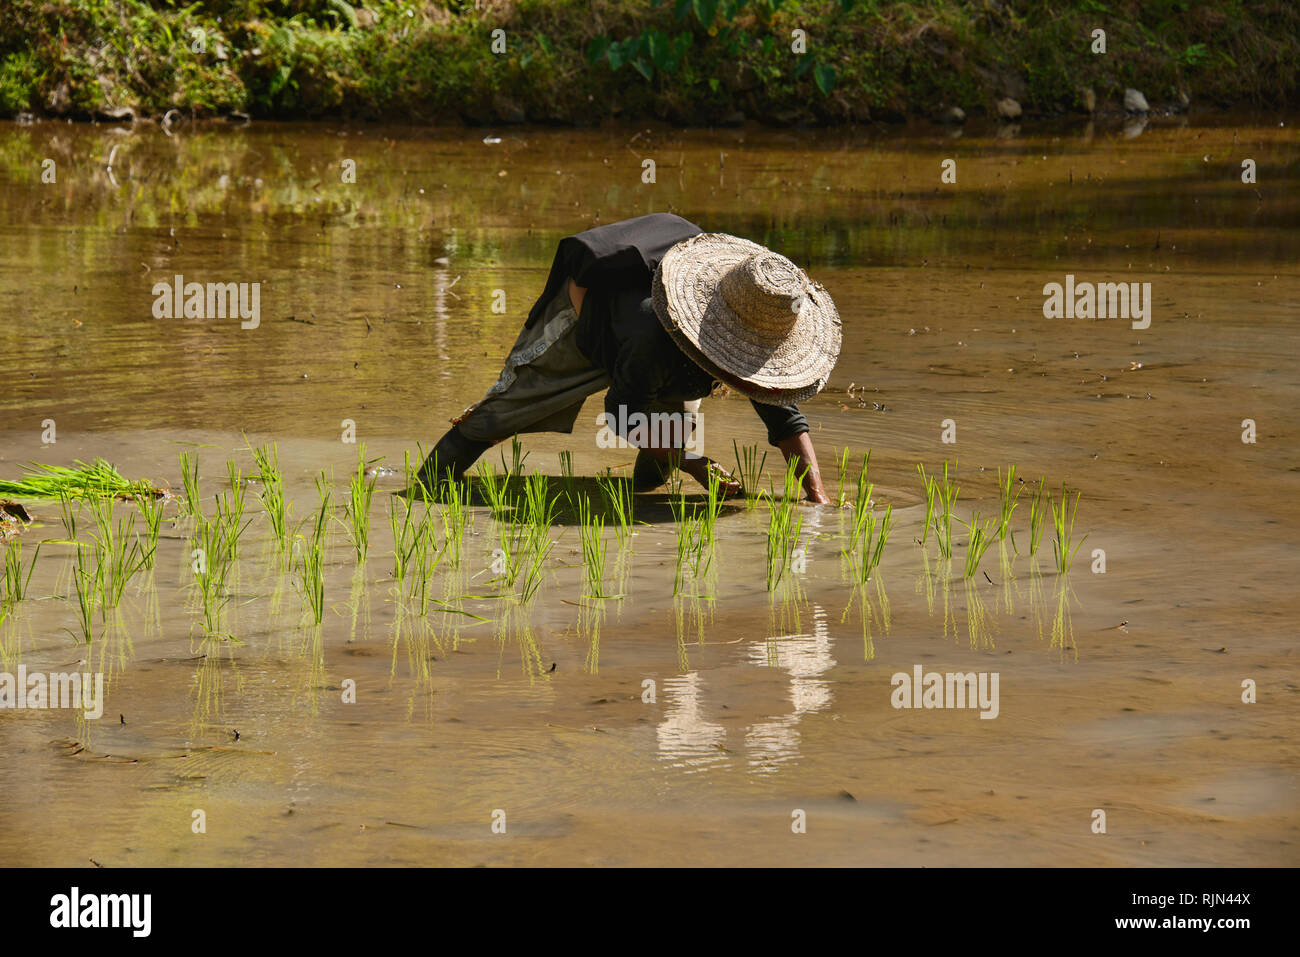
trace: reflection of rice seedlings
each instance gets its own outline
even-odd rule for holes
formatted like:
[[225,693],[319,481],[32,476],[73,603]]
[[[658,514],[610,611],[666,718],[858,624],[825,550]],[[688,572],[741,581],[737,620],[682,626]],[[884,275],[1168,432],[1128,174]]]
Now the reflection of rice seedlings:
[[[1017,506],[1017,500],[1023,489],[1023,483],[1015,483],[1016,465],[1010,465],[1004,474],[999,467],[998,472],[1000,500],[1000,506],[997,530],[998,540],[1005,540],[1010,532],[1010,523],[1012,514]],[[1014,534],[1012,539],[1014,547]]]
[[164,504],[163,499],[150,495],[136,495],[135,502],[144,519],[146,530],[145,545],[143,551],[144,567],[153,568],[155,564],[157,545],[159,539],[161,522]]
[[742,491],[746,499],[746,508],[752,508],[756,504],[760,495],[759,482],[766,461],[767,453],[764,449],[760,460],[757,445],[751,444],[740,448],[733,438],[733,449],[737,463],[737,477],[741,480]]
[[964,582],[964,589],[967,617],[968,639],[970,647],[974,649],[994,647],[993,637],[986,606],[979,592],[978,584],[968,578]]
[[1045,528],[1050,496],[1046,492],[1045,485],[1046,477],[1040,477],[1039,481],[1031,492],[1029,518],[1030,526],[1030,541],[1029,552],[1030,556],[1034,556],[1039,546]]
[[926,509],[919,542],[924,547],[927,542],[931,527],[935,514],[935,508],[938,496],[938,484],[936,479],[927,475],[923,464],[917,464],[917,471],[922,481],[925,498]]
[[932,616],[934,612],[935,582],[927,551],[922,551],[923,568],[922,575],[918,578],[915,590],[918,593],[924,592],[927,603],[928,614]]
[[855,514],[854,529],[854,538],[844,553],[849,562],[855,581],[859,584],[865,584],[872,576],[873,571],[879,566],[892,524],[892,505],[886,507],[883,517],[877,521],[873,510],[866,510],[860,523]]
[[1059,508],[1048,494],[1048,505],[1054,528],[1053,550],[1058,573],[1067,574],[1077,553],[1087,536],[1080,540],[1078,544],[1071,548],[1073,533],[1081,492],[1075,492],[1072,510],[1069,503],[1069,493],[1063,484]]
[[966,525],[970,533],[965,560],[964,578],[969,579],[975,576],[983,556],[993,539],[993,519],[981,524],[980,520],[981,516],[978,512],[973,515],[972,521]]
[[837,459],[838,472],[836,506],[842,508],[846,502],[845,491],[845,480],[847,469],[849,450],[845,445]]
[[949,477],[949,463],[945,459],[942,479],[935,482],[935,494],[940,511],[934,518],[936,538],[941,558],[952,558],[952,520],[960,489]]
[[349,493],[349,500],[346,506],[349,537],[355,550],[358,562],[364,562],[368,554],[369,520],[370,507],[378,476],[366,477],[365,448],[364,444],[359,448],[357,470],[350,480]]
[[510,478],[520,478],[523,474],[524,464],[529,453],[522,452],[522,446],[517,435],[513,435],[511,439],[511,460],[509,465],[506,464],[504,449],[501,454],[502,468],[506,475],[507,482]]
[[1050,647],[1061,650],[1071,650],[1075,652],[1077,659],[1077,651],[1072,624],[1071,593],[1067,579],[1062,579],[1058,582],[1056,607],[1053,617]]
[[283,562],[289,551],[290,528],[288,523],[289,509],[286,503],[283,484],[283,477],[278,464],[278,446],[272,445],[253,449],[254,458],[258,467],[261,490],[259,494],[271,530],[277,553]]
[[0,609],[5,610],[11,609],[24,599],[42,544],[38,542],[30,563],[24,575],[23,570],[21,540],[15,539],[5,544],[3,576],[0,580]]
[[614,526],[619,547],[624,548],[630,538],[631,532],[633,498],[630,485],[626,480],[614,476],[607,469],[605,474],[598,477],[598,485],[603,493],[615,522]]
[[578,503],[578,511],[580,527],[581,547],[589,592],[594,597],[606,597],[603,584],[606,553],[606,543],[602,540],[603,520],[600,516],[592,514],[590,500],[585,496],[580,496]]
[[179,458],[184,494],[182,501],[182,509],[185,515],[198,518],[201,514],[201,504],[198,487],[198,463],[197,452],[180,452]]
[[[78,521],[81,511],[81,503],[75,500],[70,490],[62,487],[58,493],[60,516],[65,532],[68,541],[75,541],[77,534]],[[152,496],[142,496],[149,498],[155,498]]]
[[767,591],[773,592],[790,566],[794,550],[798,543],[803,517],[796,515],[796,504],[800,481],[798,469],[799,459],[793,456],[787,464],[783,492],[779,500],[773,495],[769,503],[769,523],[767,537]]

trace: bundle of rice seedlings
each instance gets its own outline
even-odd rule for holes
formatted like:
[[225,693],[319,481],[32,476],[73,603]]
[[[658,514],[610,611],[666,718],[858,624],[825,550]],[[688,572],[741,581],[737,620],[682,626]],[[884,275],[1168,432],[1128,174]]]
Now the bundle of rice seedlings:
[[132,482],[120,474],[113,466],[103,459],[95,459],[91,465],[77,459],[74,468],[33,463],[23,466],[26,473],[23,478],[15,480],[0,480],[0,495],[20,499],[57,499],[62,497],[84,499],[110,497],[132,497],[138,495],[164,495],[163,491],[142,480]]

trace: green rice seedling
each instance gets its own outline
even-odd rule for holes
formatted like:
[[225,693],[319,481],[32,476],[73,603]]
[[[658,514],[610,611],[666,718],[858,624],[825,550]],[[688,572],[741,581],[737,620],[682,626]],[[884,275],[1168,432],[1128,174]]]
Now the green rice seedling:
[[685,572],[688,567],[694,580],[698,581],[711,565],[713,546],[710,529],[710,508],[701,509],[689,507],[684,494],[680,493],[671,505],[677,528],[677,556],[674,581],[674,595],[680,595],[685,578]]
[[722,492],[723,477],[718,469],[711,467],[708,472],[708,480],[706,504],[701,516],[701,528],[703,535],[703,543],[712,548],[715,543],[716,523],[721,514],[724,500]]
[[526,477],[524,488],[523,520],[527,526],[527,541],[530,549],[539,548],[548,538],[550,528],[554,521],[556,504],[559,496],[549,497],[549,480],[544,474],[534,473]]
[[990,520],[981,524],[979,513],[975,513],[967,527],[970,533],[966,552],[964,578],[969,579],[974,577],[978,569],[981,559],[993,540],[994,521]]
[[933,517],[937,543],[942,558],[952,558],[952,521],[959,493],[959,487],[949,477],[949,463],[945,459],[942,480],[936,482],[935,488],[937,504],[941,510]]
[[444,509],[442,514],[444,527],[444,546],[450,566],[459,569],[463,556],[463,541],[469,515],[469,488],[467,483],[450,478],[443,488],[444,494]]
[[232,560],[237,557],[239,540],[251,520],[246,523],[243,519],[245,508],[245,485],[241,471],[233,460],[228,462],[228,475],[230,490],[218,496],[214,496],[216,520],[227,540],[227,552]]
[[164,504],[163,500],[151,495],[136,495],[135,502],[140,513],[144,519],[146,530],[145,543],[143,548],[144,568],[152,569],[155,565],[156,555]]
[[1040,544],[1046,524],[1046,517],[1050,507],[1050,497],[1045,488],[1046,477],[1041,477],[1031,493],[1029,517],[1030,529],[1030,536],[1029,553],[1031,557],[1035,555]]
[[162,494],[147,481],[129,481],[104,459],[95,459],[90,465],[78,459],[73,467],[55,466],[33,463],[24,466],[25,476],[17,480],[0,480],[0,496],[21,499],[34,499],[59,498],[65,491],[71,498],[86,499],[108,496],[130,496],[136,494]]
[[132,535],[133,515],[115,516],[114,498],[91,498],[89,502],[95,529],[92,538],[94,551],[99,570],[100,603],[102,615],[118,607],[130,578],[145,566],[145,551],[138,538]]
[[201,503],[198,487],[198,463],[197,452],[180,452],[179,458],[184,496],[182,500],[182,509],[185,515],[197,518],[201,516]]
[[278,464],[278,447],[274,444],[253,449],[254,460],[258,467],[261,486],[259,497],[270,527],[277,554],[283,559],[288,555],[290,543],[289,508],[286,502],[283,484],[283,477]]
[[856,484],[851,521],[851,531],[849,539],[848,552],[853,553],[862,539],[866,524],[872,512],[874,484],[868,481],[870,452],[868,451],[863,459]]
[[479,476],[484,495],[494,516],[502,513],[507,506],[508,500],[508,475],[498,474],[491,463],[485,461],[480,464],[479,471]]
[[534,598],[544,578],[545,570],[544,564],[555,542],[549,538],[542,544],[532,549],[529,561],[522,580],[519,596],[519,601],[526,604]]
[[872,509],[868,509],[863,520],[859,523],[855,517],[854,528],[855,538],[844,552],[853,573],[854,580],[859,584],[865,584],[879,566],[883,555],[883,551],[892,527],[892,506],[887,506],[882,517],[877,519]]
[[431,509],[428,505],[416,530],[414,552],[412,558],[409,595],[416,603],[422,616],[427,614],[430,600],[430,586],[437,568],[440,564],[445,553],[445,547],[438,548],[436,526]]
[[999,467],[998,471],[1000,500],[1000,506],[997,530],[997,535],[1000,541],[1005,540],[1008,534],[1012,534],[1012,542],[1014,547],[1014,536],[1011,532],[1010,525],[1012,514],[1017,506],[1017,500],[1023,489],[1023,483],[1017,483],[1015,479],[1016,465],[1010,465],[1004,474]]
[[[70,490],[62,487],[58,492],[58,498],[61,521],[68,541],[76,541],[78,525],[81,511],[81,503],[75,499]],[[155,496],[143,496],[153,500]]]
[[520,478],[523,474],[524,465],[529,453],[523,452],[521,442],[516,434],[511,439],[511,460],[508,466],[506,462],[504,449],[501,453],[502,466],[507,481],[512,478]]
[[923,464],[917,464],[917,470],[922,481],[925,498],[926,509],[919,542],[923,547],[926,545],[935,513],[935,508],[938,496],[938,485],[937,480],[927,474]]
[[365,470],[366,464],[364,443],[359,449],[357,469],[350,479],[349,498],[346,508],[348,523],[349,538],[355,548],[358,563],[365,561],[368,550],[369,527],[370,521],[369,512],[378,476],[367,477]]
[[325,597],[323,580],[326,538],[332,503],[332,489],[325,474],[321,473],[316,479],[318,494],[318,506],[309,536],[303,539],[300,560],[296,567],[298,588],[315,624],[319,625],[323,621]]
[[837,459],[837,494],[836,501],[837,507],[843,508],[846,503],[846,499],[844,484],[847,471],[847,466],[849,450],[846,445],[841,451]]
[[606,554],[606,544],[603,539],[604,518],[592,513],[590,500],[585,496],[580,496],[578,503],[581,545],[589,592],[592,597],[606,597],[604,586],[604,573]]
[[572,506],[576,485],[572,454],[571,450],[564,450],[559,453],[559,460],[563,489],[567,502]]
[[393,561],[393,577],[399,584],[403,583],[417,544],[416,537],[418,527],[414,521],[414,505],[394,498],[389,511],[389,521],[394,544]]
[[1072,549],[1073,533],[1081,492],[1075,492],[1072,509],[1069,500],[1069,493],[1063,483],[1059,506],[1048,496],[1049,508],[1054,529],[1053,549],[1056,566],[1059,573],[1064,574],[1068,573],[1077,552],[1087,538],[1086,534]]
[[766,461],[767,453],[765,449],[760,459],[757,445],[751,444],[741,448],[733,438],[733,449],[737,464],[737,474],[742,486],[742,491],[746,499],[746,508],[753,508],[760,494],[759,483]]
[[798,491],[800,485],[799,460],[793,457],[788,463],[785,474],[783,492],[779,500],[773,493],[769,506],[769,524],[767,536],[767,591],[774,591],[789,567],[798,542],[803,518],[795,513]]
[[91,644],[93,640],[93,620],[97,597],[99,593],[99,567],[87,549],[77,548],[73,571],[74,594],[77,602],[77,621],[80,628],[82,641],[86,644]]
[[598,477],[598,485],[603,493],[615,522],[616,537],[620,548],[626,547],[631,535],[633,500],[630,484],[624,480],[615,476],[607,469],[604,475]]
[[16,538],[5,543],[3,575],[0,579],[0,608],[8,609],[15,606],[25,598],[42,544],[38,542],[30,563],[24,575],[23,569],[21,540]]

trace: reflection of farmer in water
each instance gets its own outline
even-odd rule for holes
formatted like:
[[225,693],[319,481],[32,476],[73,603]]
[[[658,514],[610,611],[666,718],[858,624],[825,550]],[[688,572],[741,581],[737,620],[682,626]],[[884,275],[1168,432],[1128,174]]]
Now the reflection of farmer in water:
[[[794,403],[822,390],[836,361],[841,343],[840,320],[829,294],[789,260],[754,243],[726,234],[707,234],[677,215],[657,213],[600,227],[561,240],[543,294],[534,305],[495,385],[442,436],[419,472],[428,486],[447,473],[458,479],[491,445],[520,432],[571,432],[585,398],[607,387],[605,424],[638,449],[632,485],[637,492],[661,487],[675,466],[707,486],[710,468],[719,471],[726,495],[739,492],[739,484],[710,459],[687,450],[691,437],[686,428],[664,428],[664,419],[683,421],[716,386],[725,385],[748,397],[767,428],[769,442],[799,464],[808,501],[827,503],[806,421]],[[627,428],[646,419],[657,423],[649,429]]]

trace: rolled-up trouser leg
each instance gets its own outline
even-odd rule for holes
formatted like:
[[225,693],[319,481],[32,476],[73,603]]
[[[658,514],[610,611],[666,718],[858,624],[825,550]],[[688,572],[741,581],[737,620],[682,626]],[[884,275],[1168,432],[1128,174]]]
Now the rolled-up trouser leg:
[[520,332],[499,378],[484,397],[454,421],[454,428],[447,434],[431,454],[420,472],[423,478],[427,466],[430,478],[451,468],[457,479],[492,444],[519,433],[547,431],[571,433],[585,398],[609,386],[608,373],[591,363],[576,346],[574,327],[577,317],[564,291],[548,305],[539,323]]

